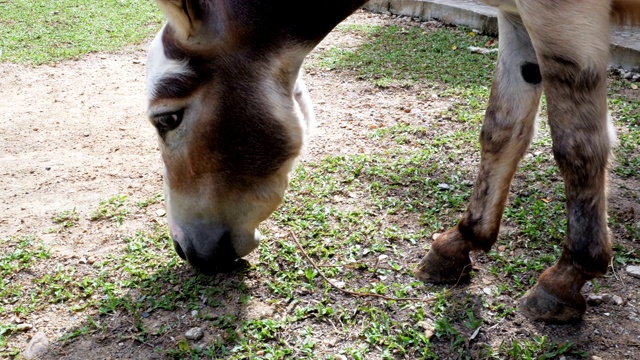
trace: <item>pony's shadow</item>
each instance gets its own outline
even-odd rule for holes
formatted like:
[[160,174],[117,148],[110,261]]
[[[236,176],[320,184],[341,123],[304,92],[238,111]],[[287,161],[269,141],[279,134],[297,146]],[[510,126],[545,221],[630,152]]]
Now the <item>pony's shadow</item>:
[[[251,297],[251,291],[245,281],[252,264],[241,258],[231,267],[226,268],[225,272],[209,275],[200,274],[184,262],[166,265],[152,274],[140,274],[128,279],[132,285],[127,287],[126,294],[119,296],[104,296],[98,305],[100,311],[91,314],[79,325],[65,330],[60,338],[50,339],[51,344],[42,359],[103,359],[107,358],[142,359],[189,358],[212,346],[224,349],[234,346],[239,340],[238,330],[247,318],[251,307],[255,305]],[[194,337],[186,333],[199,327],[202,332]]]

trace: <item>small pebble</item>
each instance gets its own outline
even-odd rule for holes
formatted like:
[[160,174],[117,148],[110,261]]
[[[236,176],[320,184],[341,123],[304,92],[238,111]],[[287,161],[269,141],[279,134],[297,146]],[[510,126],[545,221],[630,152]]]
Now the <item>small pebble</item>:
[[603,300],[610,304],[618,305],[618,306],[623,304],[625,302],[624,301],[620,296],[616,295],[606,294],[607,295],[603,295]]
[[640,278],[640,266],[636,266],[630,265],[626,268],[627,273],[632,276],[638,278]]
[[417,323],[418,326],[424,330],[424,332],[425,336],[429,339],[433,337],[435,333],[435,329],[433,325],[425,321],[421,321]]
[[595,295],[593,294],[588,296],[587,301],[588,304],[593,306],[600,305],[604,300],[603,296],[599,295]]
[[335,360],[347,360],[348,358],[344,355],[340,354],[336,354],[334,357]]
[[200,339],[204,336],[204,332],[202,328],[198,327],[196,327],[189,329],[185,334],[185,339],[196,341]]
[[18,324],[15,329],[19,332],[31,330],[34,327],[30,324],[26,323],[21,323],[23,324]]

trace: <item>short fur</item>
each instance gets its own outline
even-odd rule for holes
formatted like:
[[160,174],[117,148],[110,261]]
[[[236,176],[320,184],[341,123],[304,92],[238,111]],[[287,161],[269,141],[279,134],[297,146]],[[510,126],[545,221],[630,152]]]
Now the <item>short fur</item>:
[[612,18],[613,22],[619,25],[640,25],[640,0],[614,0],[611,6],[611,10]]

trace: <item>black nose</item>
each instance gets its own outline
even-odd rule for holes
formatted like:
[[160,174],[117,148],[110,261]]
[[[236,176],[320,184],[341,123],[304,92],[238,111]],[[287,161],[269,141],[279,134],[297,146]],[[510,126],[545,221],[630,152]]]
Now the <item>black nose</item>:
[[[184,247],[174,240],[174,248],[180,257],[188,261],[190,265],[200,272],[207,274],[211,274],[234,271],[238,268],[237,255],[231,241],[230,233],[225,233],[220,239],[214,240],[210,240],[216,245],[212,247],[208,247],[208,252],[204,254],[198,251],[190,243]],[[202,241],[207,240],[204,237]]]

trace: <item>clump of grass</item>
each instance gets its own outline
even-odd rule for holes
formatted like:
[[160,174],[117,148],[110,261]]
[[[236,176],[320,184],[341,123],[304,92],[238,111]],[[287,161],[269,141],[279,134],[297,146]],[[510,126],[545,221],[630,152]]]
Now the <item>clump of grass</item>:
[[70,227],[76,225],[77,221],[79,221],[79,216],[77,212],[75,207],[71,210],[62,211],[51,218],[54,223],[62,225],[64,227]]
[[59,226],[55,229],[51,229],[51,232],[60,232],[68,228],[74,227],[80,219],[79,215],[75,207],[71,210],[66,210],[59,213],[53,216],[52,219],[53,222]]
[[125,217],[129,214],[130,210],[127,206],[127,195],[115,195],[110,198],[105,200],[100,201],[98,208],[91,214],[90,220],[94,221],[101,220],[111,220],[116,222],[121,225]]
[[513,341],[509,343],[503,343],[500,347],[501,352],[506,355],[508,359],[524,359],[528,360],[539,359],[555,359],[566,356],[578,358],[585,358],[590,355],[583,351],[576,350],[575,346],[572,342],[558,343],[552,342],[548,340],[547,336],[536,336],[531,340]]
[[154,204],[162,202],[164,198],[164,196],[162,193],[158,193],[151,197],[138,201],[136,205],[137,205],[138,208],[142,209],[146,208],[151,205]]
[[8,278],[11,275],[21,271],[27,269],[39,259],[44,259],[49,258],[50,252],[42,242],[36,240],[36,238],[31,236],[22,237],[8,238],[0,241],[1,246],[4,254],[0,258],[0,274],[3,280]]

